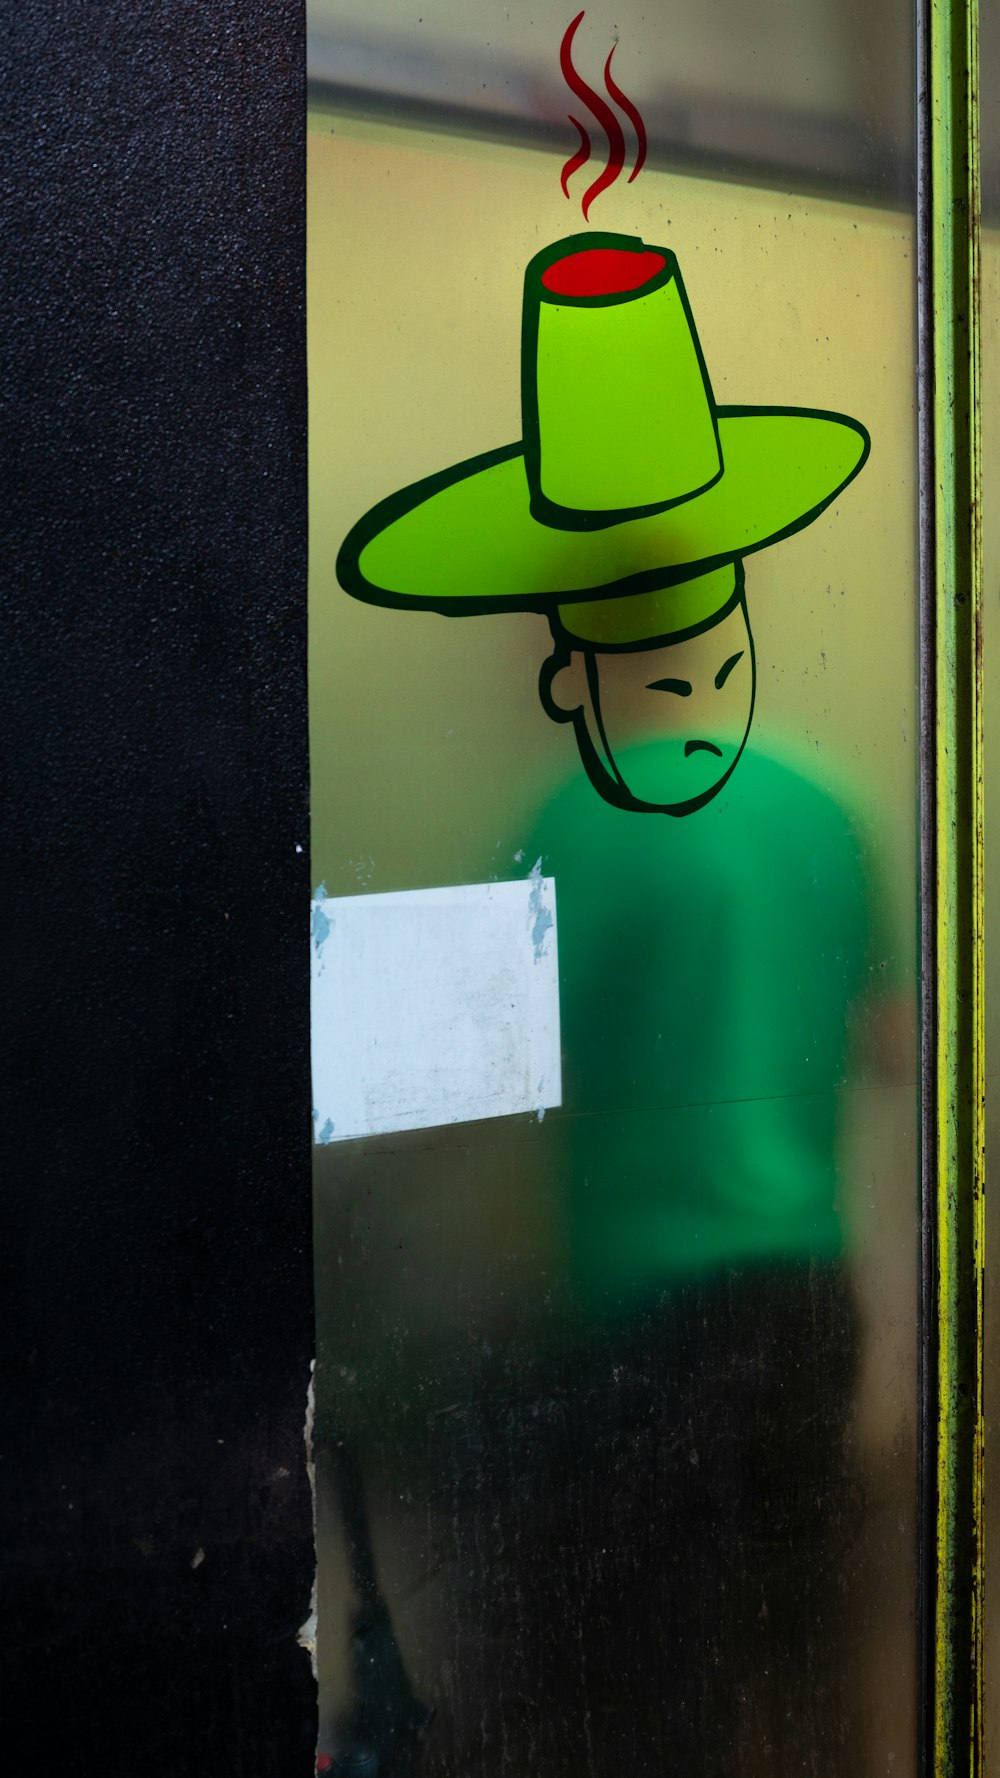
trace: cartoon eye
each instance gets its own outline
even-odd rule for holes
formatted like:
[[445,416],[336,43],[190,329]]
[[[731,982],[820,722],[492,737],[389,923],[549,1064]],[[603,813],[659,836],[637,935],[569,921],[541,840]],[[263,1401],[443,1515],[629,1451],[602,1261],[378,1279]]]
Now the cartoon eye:
[[686,697],[691,695],[692,689],[691,683],[685,680],[672,678],[664,678],[648,684],[647,689],[656,690],[672,693],[676,695]]
[[716,675],[714,682],[717,689],[721,690],[733,669],[743,657],[742,649],[727,660]]

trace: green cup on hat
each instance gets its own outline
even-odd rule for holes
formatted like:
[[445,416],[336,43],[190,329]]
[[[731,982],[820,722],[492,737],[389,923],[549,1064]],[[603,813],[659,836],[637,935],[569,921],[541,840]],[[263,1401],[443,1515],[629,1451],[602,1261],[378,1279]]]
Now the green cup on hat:
[[592,529],[655,513],[708,489],[724,471],[710,385],[674,254],[620,245],[621,237],[575,237],[587,243],[580,251],[564,241],[535,257],[528,269],[523,316],[522,395],[526,465],[535,516],[552,525]]
[[809,525],[859,472],[871,448],[868,433],[858,420],[826,410],[717,406],[675,255],[631,236],[593,233],[570,236],[537,253],[526,268],[522,320],[522,440],[447,468],[379,502],[352,529],[338,554],[337,575],[346,591],[370,603],[456,614],[528,609],[547,613],[555,628],[596,647],[627,647],[652,638],[687,634],[712,622],[734,597],[735,562]]

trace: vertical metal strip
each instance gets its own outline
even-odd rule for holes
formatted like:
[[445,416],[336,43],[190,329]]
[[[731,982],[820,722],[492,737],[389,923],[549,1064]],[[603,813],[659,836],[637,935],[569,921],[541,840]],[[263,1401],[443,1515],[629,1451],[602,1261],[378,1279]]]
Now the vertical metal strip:
[[924,1014],[925,1412],[926,1431],[923,1509],[933,1529],[924,1611],[926,1702],[924,1772],[936,1778],[959,1778],[982,1770],[982,1315],[984,1123],[981,634],[978,79],[978,0],[924,0],[919,10],[923,124],[919,144],[921,414],[924,748]]

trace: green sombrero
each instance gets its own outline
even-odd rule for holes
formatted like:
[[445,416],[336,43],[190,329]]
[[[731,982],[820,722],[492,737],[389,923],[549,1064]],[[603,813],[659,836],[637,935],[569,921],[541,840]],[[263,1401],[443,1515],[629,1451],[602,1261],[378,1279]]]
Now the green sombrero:
[[336,575],[347,592],[367,602],[453,614],[529,609],[543,611],[571,637],[612,646],[690,631],[711,622],[733,595],[735,562],[809,525],[859,472],[870,450],[869,434],[858,421],[837,413],[802,409],[717,407],[675,255],[629,236],[587,233],[555,242],[534,257],[526,269],[522,323],[522,440],[454,465],[382,500],[352,528],[339,551]]

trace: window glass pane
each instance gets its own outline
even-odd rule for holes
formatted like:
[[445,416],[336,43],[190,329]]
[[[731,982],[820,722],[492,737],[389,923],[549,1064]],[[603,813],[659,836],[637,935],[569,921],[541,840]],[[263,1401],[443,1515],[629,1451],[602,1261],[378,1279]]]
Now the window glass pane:
[[[398,4],[358,8],[313,5],[314,99],[310,140],[311,670],[314,883],[319,1631],[323,1756],[457,1778],[513,1772],[913,1772],[918,1098],[914,1006],[917,861],[916,481],[913,220],[908,166],[910,19],[905,4],[587,10],[563,56],[598,96],[591,109],[559,72],[570,10]],[[603,129],[609,104],[625,165],[582,206],[613,154]]]

